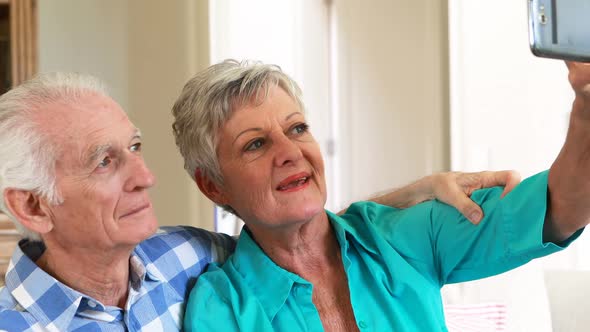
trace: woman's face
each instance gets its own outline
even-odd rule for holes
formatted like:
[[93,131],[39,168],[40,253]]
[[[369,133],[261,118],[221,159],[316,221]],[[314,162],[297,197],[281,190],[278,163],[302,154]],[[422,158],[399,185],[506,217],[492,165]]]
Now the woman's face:
[[221,203],[231,206],[249,226],[277,227],[305,221],[323,212],[326,199],[326,190],[323,161],[318,144],[309,131],[302,111],[296,102],[279,86],[270,89],[266,100],[261,104],[254,103],[240,107],[235,111],[221,129],[217,151],[220,167],[224,182],[219,189]]

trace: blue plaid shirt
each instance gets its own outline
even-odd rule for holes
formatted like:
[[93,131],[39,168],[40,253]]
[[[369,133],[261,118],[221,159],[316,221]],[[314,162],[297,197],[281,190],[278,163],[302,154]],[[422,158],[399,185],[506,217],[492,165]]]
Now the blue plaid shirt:
[[124,310],[118,307],[106,306],[98,301],[67,286],[52,277],[39,268],[35,263],[44,250],[42,244],[38,242],[21,241],[13,254],[6,275],[6,286],[0,289],[0,331],[172,331],[181,329],[183,319],[184,305],[190,291],[196,280],[210,262],[223,262],[234,249],[235,241],[229,236],[189,227],[164,227],[154,235],[137,246],[130,257],[130,285],[128,299]]

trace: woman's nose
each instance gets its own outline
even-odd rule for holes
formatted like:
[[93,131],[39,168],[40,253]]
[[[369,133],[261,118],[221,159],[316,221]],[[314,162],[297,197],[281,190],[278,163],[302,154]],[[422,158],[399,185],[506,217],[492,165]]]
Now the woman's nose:
[[274,145],[275,155],[274,159],[275,163],[275,166],[279,167],[293,163],[295,163],[301,159],[303,155],[301,149],[298,144],[285,135],[282,135],[274,139]]

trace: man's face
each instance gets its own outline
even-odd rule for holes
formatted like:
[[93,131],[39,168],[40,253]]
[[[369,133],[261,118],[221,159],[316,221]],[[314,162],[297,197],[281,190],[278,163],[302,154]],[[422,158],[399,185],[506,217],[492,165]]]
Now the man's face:
[[134,246],[154,233],[157,227],[157,222],[147,190],[156,182],[154,176],[145,164],[142,156],[140,134],[119,106],[110,98],[95,94],[88,94],[72,105],[65,102],[49,105],[50,110],[36,119],[45,132],[59,149],[56,165],[57,189],[64,203],[49,207],[53,228],[49,233],[42,235],[46,242],[51,241],[65,248],[113,249],[119,246]]

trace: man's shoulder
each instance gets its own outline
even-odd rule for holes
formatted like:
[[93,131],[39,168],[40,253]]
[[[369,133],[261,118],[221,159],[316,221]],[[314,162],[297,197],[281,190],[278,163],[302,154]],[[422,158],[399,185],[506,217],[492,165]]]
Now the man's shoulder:
[[10,293],[10,291],[5,287],[0,287],[0,331],[32,331],[34,326],[39,322],[28,312],[23,309],[15,300]]
[[235,244],[235,239],[225,234],[212,232],[204,229],[188,226],[165,226],[159,228],[155,234],[140,243],[138,247],[143,247],[156,245],[160,246],[163,242],[173,247],[187,243],[192,245],[205,246],[203,245],[209,246],[214,245],[223,247],[227,247],[233,251]]
[[161,261],[161,257],[176,257],[183,262],[190,262],[193,264],[198,261],[205,263],[214,262],[223,262],[234,251],[235,245],[235,240],[231,237],[225,234],[211,232],[206,230],[188,226],[168,226],[158,229],[157,233],[142,242],[136,247],[135,251],[139,256],[152,262],[156,262]]
[[219,234],[204,229],[188,226],[162,226],[149,238],[142,242],[142,244],[152,241],[166,240],[167,241],[178,241],[196,239],[208,239],[211,237],[216,236]]

